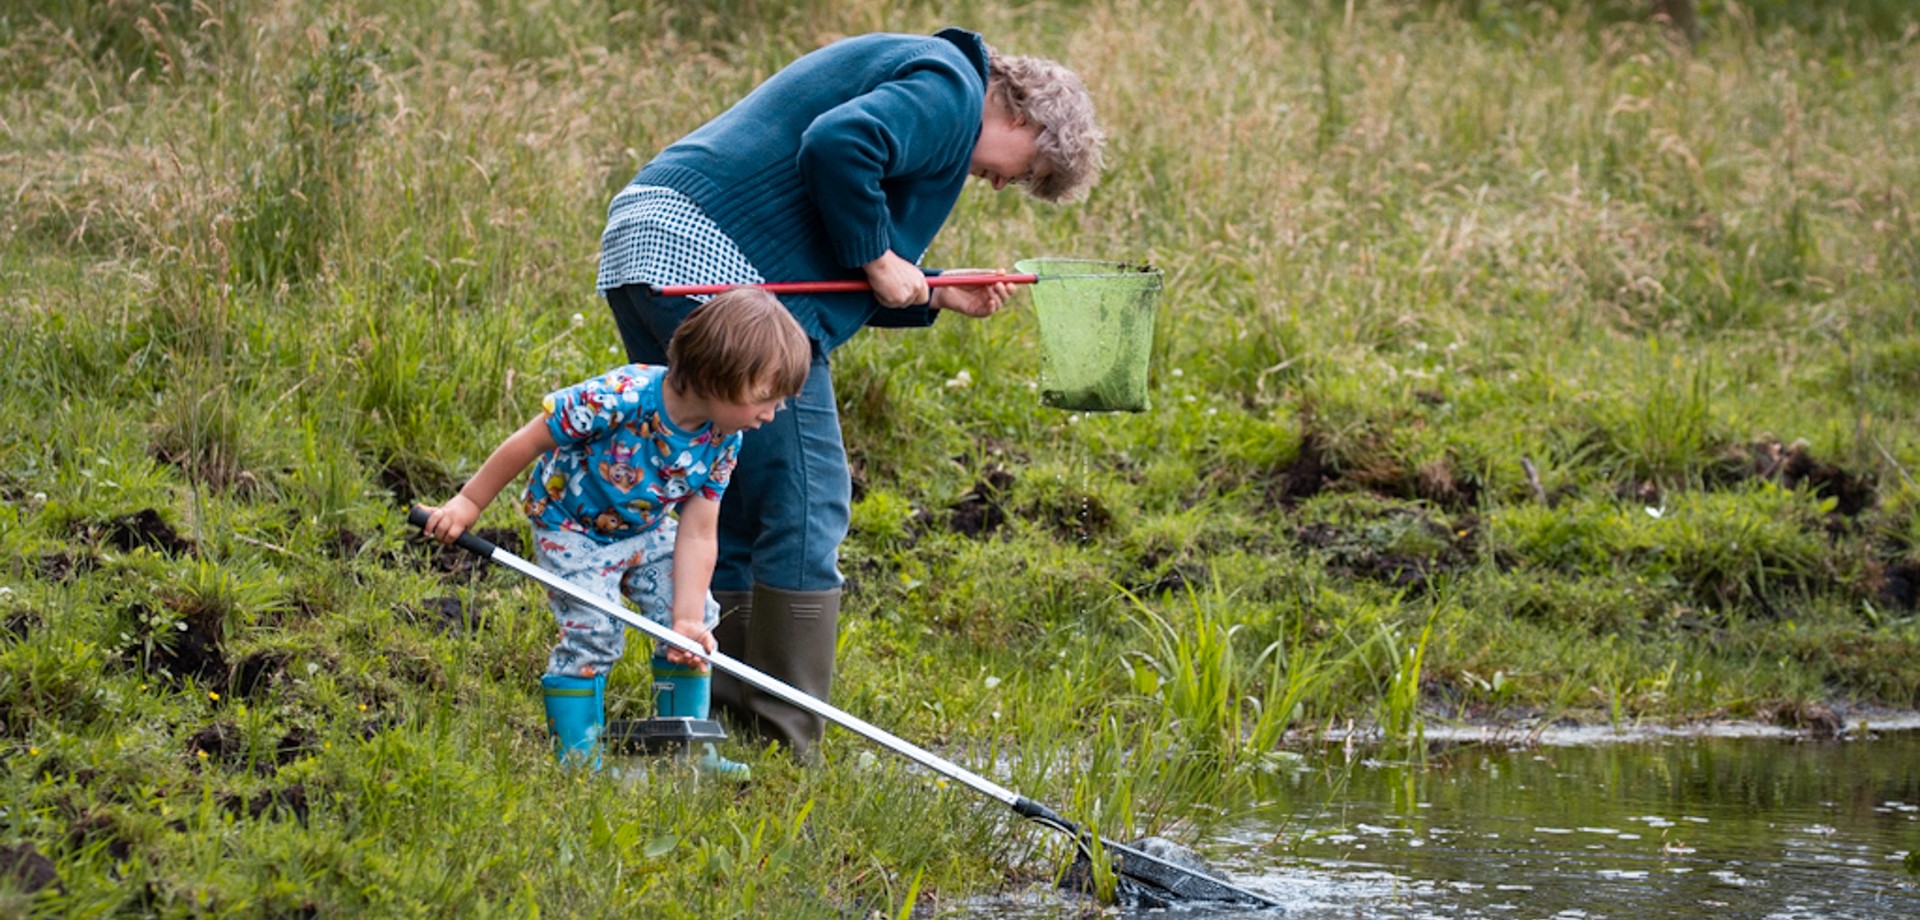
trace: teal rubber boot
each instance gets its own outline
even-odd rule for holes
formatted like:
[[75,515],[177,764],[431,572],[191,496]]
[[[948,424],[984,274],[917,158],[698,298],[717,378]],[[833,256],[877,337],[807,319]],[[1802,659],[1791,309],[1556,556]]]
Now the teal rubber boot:
[[[738,657],[746,647],[752,609],[752,590],[712,590],[711,594],[720,607],[719,618],[712,630],[718,651]],[[744,702],[746,687],[737,679],[723,672],[710,672],[712,708],[723,718],[730,718],[737,724],[750,725],[751,715]]]
[[[662,655],[652,658],[653,687],[655,696],[655,717],[708,719],[710,710],[711,675],[695,668],[676,665]],[[744,781],[750,779],[751,771],[748,765],[720,757],[711,743],[702,743],[702,752],[695,762],[696,769],[703,773],[733,780]]]
[[606,678],[604,674],[589,679],[548,674],[543,676],[541,682],[549,730],[554,739],[556,757],[563,766],[574,767],[584,766],[596,772],[602,768],[601,735],[605,725],[604,695]]

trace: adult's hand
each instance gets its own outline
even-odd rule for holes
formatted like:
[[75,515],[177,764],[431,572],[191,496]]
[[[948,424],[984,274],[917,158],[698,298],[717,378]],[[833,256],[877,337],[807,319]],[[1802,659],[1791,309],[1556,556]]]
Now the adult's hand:
[[[953,311],[974,318],[985,318],[998,312],[1013,295],[1014,287],[1011,283],[1002,282],[993,284],[944,286],[934,290],[931,303],[937,309]],[[994,271],[978,269],[954,269],[945,271],[943,276],[989,274],[1002,274]]]
[[915,306],[929,302],[930,290],[925,273],[916,265],[889,250],[879,258],[863,266],[875,299],[884,306],[898,308]]

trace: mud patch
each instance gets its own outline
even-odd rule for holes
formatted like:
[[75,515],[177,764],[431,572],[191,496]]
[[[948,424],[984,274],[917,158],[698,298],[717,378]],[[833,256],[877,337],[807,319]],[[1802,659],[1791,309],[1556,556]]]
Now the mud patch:
[[1872,473],[1854,473],[1814,457],[1807,442],[1798,440],[1788,445],[1768,438],[1725,451],[1708,472],[1708,485],[1723,487],[1754,479],[1771,481],[1788,490],[1806,488],[1816,495],[1834,501],[1833,513],[1849,519],[1874,506],[1877,500],[1877,480]]
[[1423,500],[1455,513],[1475,508],[1482,490],[1478,476],[1460,471],[1454,458],[1434,459],[1413,470],[1395,456],[1384,435],[1362,432],[1359,443],[1337,458],[1323,435],[1309,427],[1304,433],[1294,458],[1283,467],[1272,468],[1255,478],[1264,481],[1263,496],[1268,507],[1291,508],[1337,486],[1354,491],[1366,491],[1390,498]]
[[1826,739],[1840,737],[1846,730],[1845,718],[1831,706],[1821,702],[1797,701],[1779,701],[1756,706],[1755,714],[1762,721],[1796,730],[1816,739]]
[[203,432],[212,437],[202,437],[165,423],[155,425],[147,452],[152,459],[177,469],[190,480],[216,493],[229,493],[244,497],[261,493],[263,486],[258,476],[248,468],[243,445],[238,442],[239,433],[229,413],[221,410],[218,414],[219,433]]
[[365,538],[351,530],[343,527],[336,529],[327,539],[323,540],[323,545],[334,558],[347,559],[357,556],[366,543]]
[[222,618],[217,611],[205,610],[180,611],[178,617],[137,602],[122,613],[129,623],[128,634],[137,637],[140,663],[148,673],[168,678],[176,687],[191,678],[206,686],[226,686],[229,680],[230,666],[222,649],[223,631]]
[[267,790],[248,798],[229,796],[223,798],[222,806],[230,814],[257,820],[264,818],[279,820],[292,820],[303,826],[307,825],[310,811],[307,791],[303,784],[295,783],[283,789]]
[[1618,484],[1614,489],[1615,498],[1625,503],[1655,508],[1665,507],[1664,490],[1654,481],[1633,481]]
[[996,531],[1006,523],[1009,517],[1003,501],[1016,480],[1011,472],[1002,467],[995,467],[949,508],[948,526],[953,532],[973,538],[982,538]]
[[423,653],[405,651],[397,648],[387,650],[391,673],[400,681],[436,692],[444,692],[447,687],[447,678],[441,667],[434,659]]
[[301,727],[295,727],[287,732],[276,745],[275,764],[285,766],[321,750],[321,740],[310,731]]
[[384,713],[373,718],[363,720],[358,730],[358,736],[364,741],[371,741],[388,730],[402,726],[404,722],[401,718],[395,715]]
[[[1167,567],[1153,580],[1135,581],[1124,586],[1129,592],[1143,598],[1159,597],[1171,593],[1183,593],[1201,588],[1211,577],[1210,570],[1203,565],[1195,563],[1178,563]],[[1137,572],[1151,572],[1161,569],[1162,562],[1148,558],[1135,568]]]
[[456,493],[459,485],[443,467],[432,461],[397,455],[380,467],[379,481],[393,496],[396,502],[405,510],[423,499],[436,503]]
[[55,864],[30,842],[9,846],[0,846],[0,877],[12,881],[23,894],[32,894],[51,887],[58,891],[63,891]]
[[171,556],[191,555],[198,549],[193,542],[183,538],[163,520],[155,509],[147,508],[129,515],[116,518],[96,527],[88,527],[84,535],[94,541],[124,552],[129,552],[143,547]]
[[[1449,527],[1413,509],[1403,508],[1389,510],[1372,521],[1346,526],[1317,521],[1294,529],[1295,541],[1322,554],[1331,570],[1350,577],[1362,578],[1397,587],[1423,592],[1436,576],[1462,572],[1472,565],[1478,521],[1470,516]],[[1399,546],[1414,542],[1432,548],[1418,553]]]
[[79,556],[66,552],[53,552],[41,555],[34,565],[36,573],[44,580],[54,582],[66,582],[76,576],[90,572],[98,567],[98,561],[90,556]]
[[255,652],[242,659],[232,670],[228,685],[230,692],[249,702],[257,703],[276,685],[283,679],[289,662],[288,655],[271,652]]
[[[1715,738],[1814,740],[1814,731],[1757,719],[1713,719],[1673,725],[1639,721],[1587,724],[1565,717],[1545,721],[1538,715],[1467,724],[1451,724],[1444,718],[1430,719],[1422,730],[1427,739],[1446,743],[1519,747],[1586,747],[1624,743]],[[1853,706],[1836,710],[1846,728],[1844,737],[1871,738],[1875,733],[1920,731],[1920,712],[1865,706]],[[1378,726],[1349,726],[1342,728],[1289,731],[1286,743],[1311,744],[1377,744],[1387,740]]]
[[1338,476],[1327,457],[1322,439],[1314,432],[1307,432],[1303,437],[1296,456],[1288,466],[1269,480],[1266,492],[1269,503],[1287,507],[1291,507],[1324,491]]
[[1480,495],[1480,486],[1477,478],[1460,475],[1451,462],[1443,461],[1432,461],[1415,470],[1412,490],[1415,497],[1432,502],[1448,510],[1459,511],[1476,508]]
[[1875,593],[1882,603],[1897,609],[1910,612],[1920,609],[1920,563],[1903,562],[1887,567],[1881,575]]
[[226,722],[219,722],[206,725],[198,731],[187,741],[186,752],[189,757],[197,761],[203,759],[226,766],[232,766],[244,759],[247,749],[244,738],[236,725]]
[[16,640],[25,639],[35,630],[40,628],[44,622],[44,618],[35,610],[28,609],[16,612],[6,617],[3,628],[6,635]]
[[485,620],[477,609],[471,609],[460,598],[452,596],[441,596],[424,600],[419,605],[401,608],[401,612],[415,622],[430,626],[445,634],[465,633],[470,634],[479,632]]
[[94,811],[75,821],[68,829],[64,837],[64,845],[69,849],[77,850],[87,846],[101,846],[109,857],[117,862],[126,860],[132,853],[132,845],[116,820],[109,813]]
[[[430,553],[428,564],[430,568],[450,581],[461,580],[470,581],[488,566],[488,562],[459,547],[440,543],[416,532],[409,541],[427,548]],[[482,528],[471,532],[477,536],[512,554],[525,557],[524,543],[518,531],[501,528]]]
[[1401,500],[1419,500],[1453,513],[1467,512],[1476,507],[1480,492],[1478,477],[1460,472],[1451,458],[1430,461],[1417,468],[1409,469],[1383,449],[1369,449],[1363,461],[1351,469],[1342,472],[1341,484],[1353,490]]

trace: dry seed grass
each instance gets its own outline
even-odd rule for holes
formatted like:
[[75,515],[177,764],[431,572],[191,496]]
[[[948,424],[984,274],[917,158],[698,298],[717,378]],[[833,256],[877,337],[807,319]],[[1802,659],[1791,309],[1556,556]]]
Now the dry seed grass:
[[[1630,703],[1660,717],[1847,690],[1910,699],[1911,626],[1860,627],[1854,572],[1895,571],[1906,517],[1858,518],[1876,542],[1820,531],[1818,499],[1796,491],[1689,493],[1674,471],[1722,461],[1714,443],[1810,437],[1824,459],[1854,443],[1915,467],[1910,379],[1836,356],[1844,340],[1890,364],[1911,335],[1918,76],[1910,47],[1834,56],[1787,37],[1727,35],[1684,53],[1656,29],[1557,21],[1511,36],[1410,3],[1370,3],[1323,20],[1281,3],[1116,0],[961,11],[1004,50],[1061,57],[1086,74],[1112,134],[1112,172],[1090,202],[1063,210],[969,190],[930,263],[983,265],[1052,254],[1150,261],[1169,273],[1155,414],[1070,420],[1031,408],[1031,317],[864,338],[838,356],[854,457],[891,529],[847,544],[859,577],[843,675],[855,709],[916,738],[1081,751],[1089,724],[1158,726],[1162,707],[1115,684],[1111,666],[1143,641],[1111,620],[1115,584],[1217,585],[1216,612],[1253,645],[1290,634],[1332,666],[1303,704],[1303,723],[1367,714],[1399,673],[1374,647],[1408,641],[1438,612],[1431,673],[1521,674],[1499,700],[1564,709],[1593,689],[1653,680],[1680,653],[1705,658],[1703,689]],[[613,334],[589,287],[606,200],[655,149],[713,114],[788,59],[841,33],[946,25],[943,10],[762,0],[607,9],[595,0],[260,2],[152,33],[153,50],[97,61],[57,28],[19,31],[0,66],[2,312],[37,337],[10,353],[3,494],[25,513],[0,538],[59,574],[21,587],[40,611],[60,609],[58,643],[36,630],[15,646],[71,687],[61,757],[150,774],[168,791],[256,794],[272,777],[181,761],[208,703],[156,693],[68,654],[68,637],[115,643],[118,613],[88,594],[179,580],[154,556],[104,561],[69,543],[65,522],[153,507],[248,584],[283,586],[299,609],[233,627],[231,654],[286,653],[290,677],[252,711],[265,744],[296,726],[314,748],[283,767],[329,791],[310,828],[237,820],[173,835],[150,804],[110,801],[156,829],[124,889],[324,913],[368,913],[364,892],[470,913],[523,895],[546,906],[688,903],[690,913],[755,915],[817,895],[892,908],[895,865],[930,865],[927,888],[953,899],[1047,867],[978,808],[901,791],[943,820],[900,823],[864,774],[766,771],[734,800],[612,795],[550,782],[529,683],[549,638],[540,602],[507,577],[444,584],[399,535],[394,492],[446,493],[551,384],[603,369]],[[555,850],[608,866],[633,854],[601,832],[671,824],[703,860],[769,820],[809,829],[808,847],[738,845],[760,888],[647,863],[649,891],[555,867]],[[320,255],[310,271],[236,285],[237,231],[265,202],[286,205]],[[1006,522],[978,541],[947,525],[983,476],[1004,483]],[[452,590],[505,632],[447,638],[417,612]],[[1209,796],[1223,776],[1123,774],[1112,785]],[[108,802],[110,783],[37,790],[23,777],[22,807]],[[282,904],[284,855],[306,845],[330,874]],[[1112,821],[1169,820],[1176,815],[1110,802]],[[1032,792],[1070,802],[1056,772],[1035,770]],[[1805,577],[1834,591],[1810,600],[1773,587]],[[108,693],[140,709],[140,720],[107,718]],[[152,752],[111,749],[131,724]],[[1152,739],[1094,737],[1111,756]],[[1113,769],[1149,771],[1172,758],[1133,756]],[[1794,628],[1752,597],[1784,597]],[[988,696],[977,670],[1017,676]],[[859,853],[919,854],[877,868]],[[274,195],[317,192],[306,212]],[[1447,581],[1447,598],[1406,593]]]

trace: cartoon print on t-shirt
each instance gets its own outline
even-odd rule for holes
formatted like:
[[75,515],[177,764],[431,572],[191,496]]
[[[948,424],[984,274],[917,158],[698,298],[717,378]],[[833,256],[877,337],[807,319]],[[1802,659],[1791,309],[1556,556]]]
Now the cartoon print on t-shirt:
[[709,425],[691,432],[678,428],[666,417],[662,395],[666,370],[657,366],[627,365],[577,385],[552,392],[544,402],[556,448],[540,458],[522,496],[522,509],[540,525],[601,538],[621,538],[653,528],[681,502],[695,496],[717,501],[725,489],[739,444],[738,433],[717,437]]
[[599,463],[598,470],[600,477],[622,492],[630,492],[643,478],[642,472],[634,467],[631,462],[634,449],[631,444],[615,443],[609,446],[609,460],[603,460]]

